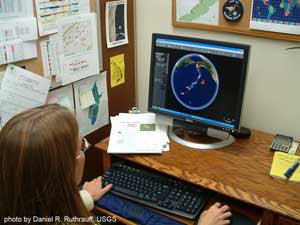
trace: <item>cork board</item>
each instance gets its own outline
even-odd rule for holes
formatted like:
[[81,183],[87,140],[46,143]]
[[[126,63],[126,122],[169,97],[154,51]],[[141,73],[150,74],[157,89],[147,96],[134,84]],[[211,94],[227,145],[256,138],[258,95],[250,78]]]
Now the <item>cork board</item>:
[[176,16],[177,9],[176,0],[172,0],[172,22],[173,26],[181,27],[194,28],[211,30],[227,32],[245,35],[257,36],[260,37],[269,38],[299,42],[300,42],[300,35],[288,34],[274,32],[257,30],[250,29],[250,21],[252,2],[251,0],[240,0],[244,8],[244,12],[243,16],[240,20],[236,21],[229,21],[225,19],[222,13],[222,8],[224,4],[227,0],[219,0],[219,25],[209,25],[196,23],[186,22],[177,21]]

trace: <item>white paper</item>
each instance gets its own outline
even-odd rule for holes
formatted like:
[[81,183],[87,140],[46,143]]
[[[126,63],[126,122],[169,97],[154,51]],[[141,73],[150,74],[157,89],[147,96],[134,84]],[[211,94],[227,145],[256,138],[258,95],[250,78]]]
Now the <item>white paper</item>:
[[33,1],[31,0],[0,0],[0,18],[3,19],[3,18],[6,19],[10,17],[33,17]]
[[52,104],[56,103],[62,106],[66,107],[72,111],[75,111],[74,102],[73,92],[73,88],[72,85],[66,85],[68,86],[61,87],[54,90],[51,90],[48,95],[46,103],[48,104]]
[[[108,112],[108,102],[107,89],[106,76],[106,72],[104,72],[99,75],[96,75],[79,81],[74,83],[75,100],[76,114],[80,129],[80,135],[85,136],[90,133],[108,124],[109,123]],[[96,103],[88,108],[86,109],[82,109],[80,103],[80,90],[82,90],[82,86],[86,90],[87,86],[93,92],[94,98]]]
[[26,70],[13,65],[8,65],[5,73],[4,78],[1,84],[1,112],[2,126],[12,117],[18,113],[31,108],[39,106],[45,104],[49,89],[50,85],[50,80]]
[[50,51],[53,52],[53,59],[51,54],[50,57],[51,62],[53,62],[53,72],[56,76],[56,82],[62,83],[61,82],[61,73],[60,71],[61,65],[59,57],[61,56],[63,51],[60,48],[59,43],[59,39],[58,34],[54,34],[49,36],[49,41],[51,41],[52,45],[50,46],[54,48]]
[[85,15],[76,16],[60,22],[58,26],[59,45],[61,50],[63,51],[60,57],[61,66],[60,73],[63,85],[88,77],[99,73],[100,69],[99,68],[98,43],[97,42],[96,17],[96,13],[83,14]]
[[56,43],[54,39],[48,39],[50,40],[41,41],[40,44],[42,60],[43,64],[44,74],[45,77],[51,77],[58,74],[58,66],[59,68],[58,60],[57,60],[59,57],[57,51],[57,41]]
[[[1,94],[1,85],[5,72],[6,71],[0,71],[0,96]],[[1,104],[0,107],[0,130],[2,128],[1,113]],[[1,102],[1,97],[0,99],[0,104]]]
[[121,1],[116,1],[106,2],[106,33],[107,47],[110,48],[126,44],[128,43],[127,22],[127,0],[119,0]]
[[[162,153],[162,150],[170,150],[168,144],[169,140],[167,136],[166,129],[158,124],[156,125],[155,114],[151,113],[131,114],[124,113],[120,113],[119,116],[111,117],[111,121],[112,125],[109,143],[108,149],[108,153],[116,153],[120,154],[125,153]],[[143,129],[147,126],[151,126],[149,130]],[[154,125],[155,129],[152,129]]]
[[15,40],[3,42],[0,42],[0,65],[19,61],[33,58],[37,57],[36,41],[28,41],[24,42],[20,39],[15,39]]
[[36,20],[37,19],[33,17],[31,18],[19,18],[2,21],[0,21],[0,40],[1,42],[6,41],[8,41],[16,39],[20,39],[23,41],[28,41],[37,40],[38,38]]
[[37,13],[39,30],[40,36],[56,33],[58,31],[57,27],[57,23],[63,19],[69,16],[90,12],[90,0],[73,0],[63,1],[41,0],[35,0]]

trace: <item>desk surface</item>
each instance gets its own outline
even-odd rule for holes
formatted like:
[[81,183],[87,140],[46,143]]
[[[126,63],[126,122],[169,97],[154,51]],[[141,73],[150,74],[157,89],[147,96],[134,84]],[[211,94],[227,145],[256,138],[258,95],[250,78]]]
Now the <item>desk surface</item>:
[[[144,154],[138,155],[122,155],[123,158],[151,168],[167,174],[209,189],[235,199],[284,215],[300,220],[300,183],[286,181],[274,178],[269,175],[273,157],[273,152],[268,151],[274,135],[272,135],[253,130],[250,139],[238,139],[235,143],[228,147],[217,150],[196,150],[188,148],[173,142],[170,143],[171,152],[165,152],[161,155],[148,155]],[[107,149],[108,139],[104,140],[95,146],[100,149]]]

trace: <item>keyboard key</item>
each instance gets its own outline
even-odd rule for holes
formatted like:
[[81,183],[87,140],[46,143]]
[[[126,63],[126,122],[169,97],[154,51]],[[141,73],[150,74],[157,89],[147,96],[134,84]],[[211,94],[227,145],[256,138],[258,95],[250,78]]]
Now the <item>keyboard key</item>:
[[113,186],[113,189],[116,191],[118,191],[124,194],[126,194],[132,196],[138,196],[138,192],[130,190],[129,189],[118,186]]

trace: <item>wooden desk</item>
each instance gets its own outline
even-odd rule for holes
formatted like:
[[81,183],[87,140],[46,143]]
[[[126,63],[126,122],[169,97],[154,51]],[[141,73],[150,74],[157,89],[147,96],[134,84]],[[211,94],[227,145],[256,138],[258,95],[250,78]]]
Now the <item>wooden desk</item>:
[[[262,225],[300,225],[300,183],[296,183],[273,178],[269,174],[273,157],[273,153],[268,150],[274,136],[272,135],[253,130],[250,139],[239,139],[232,145],[223,149],[213,150],[196,150],[171,142],[170,146],[171,152],[165,152],[161,155],[119,155],[120,157],[151,168],[161,172],[178,178],[214,191],[220,194],[256,207],[262,209]],[[105,172],[109,168],[111,160],[109,155],[105,154],[108,144],[108,139],[106,139],[96,145],[96,147],[104,152],[103,168]]]

